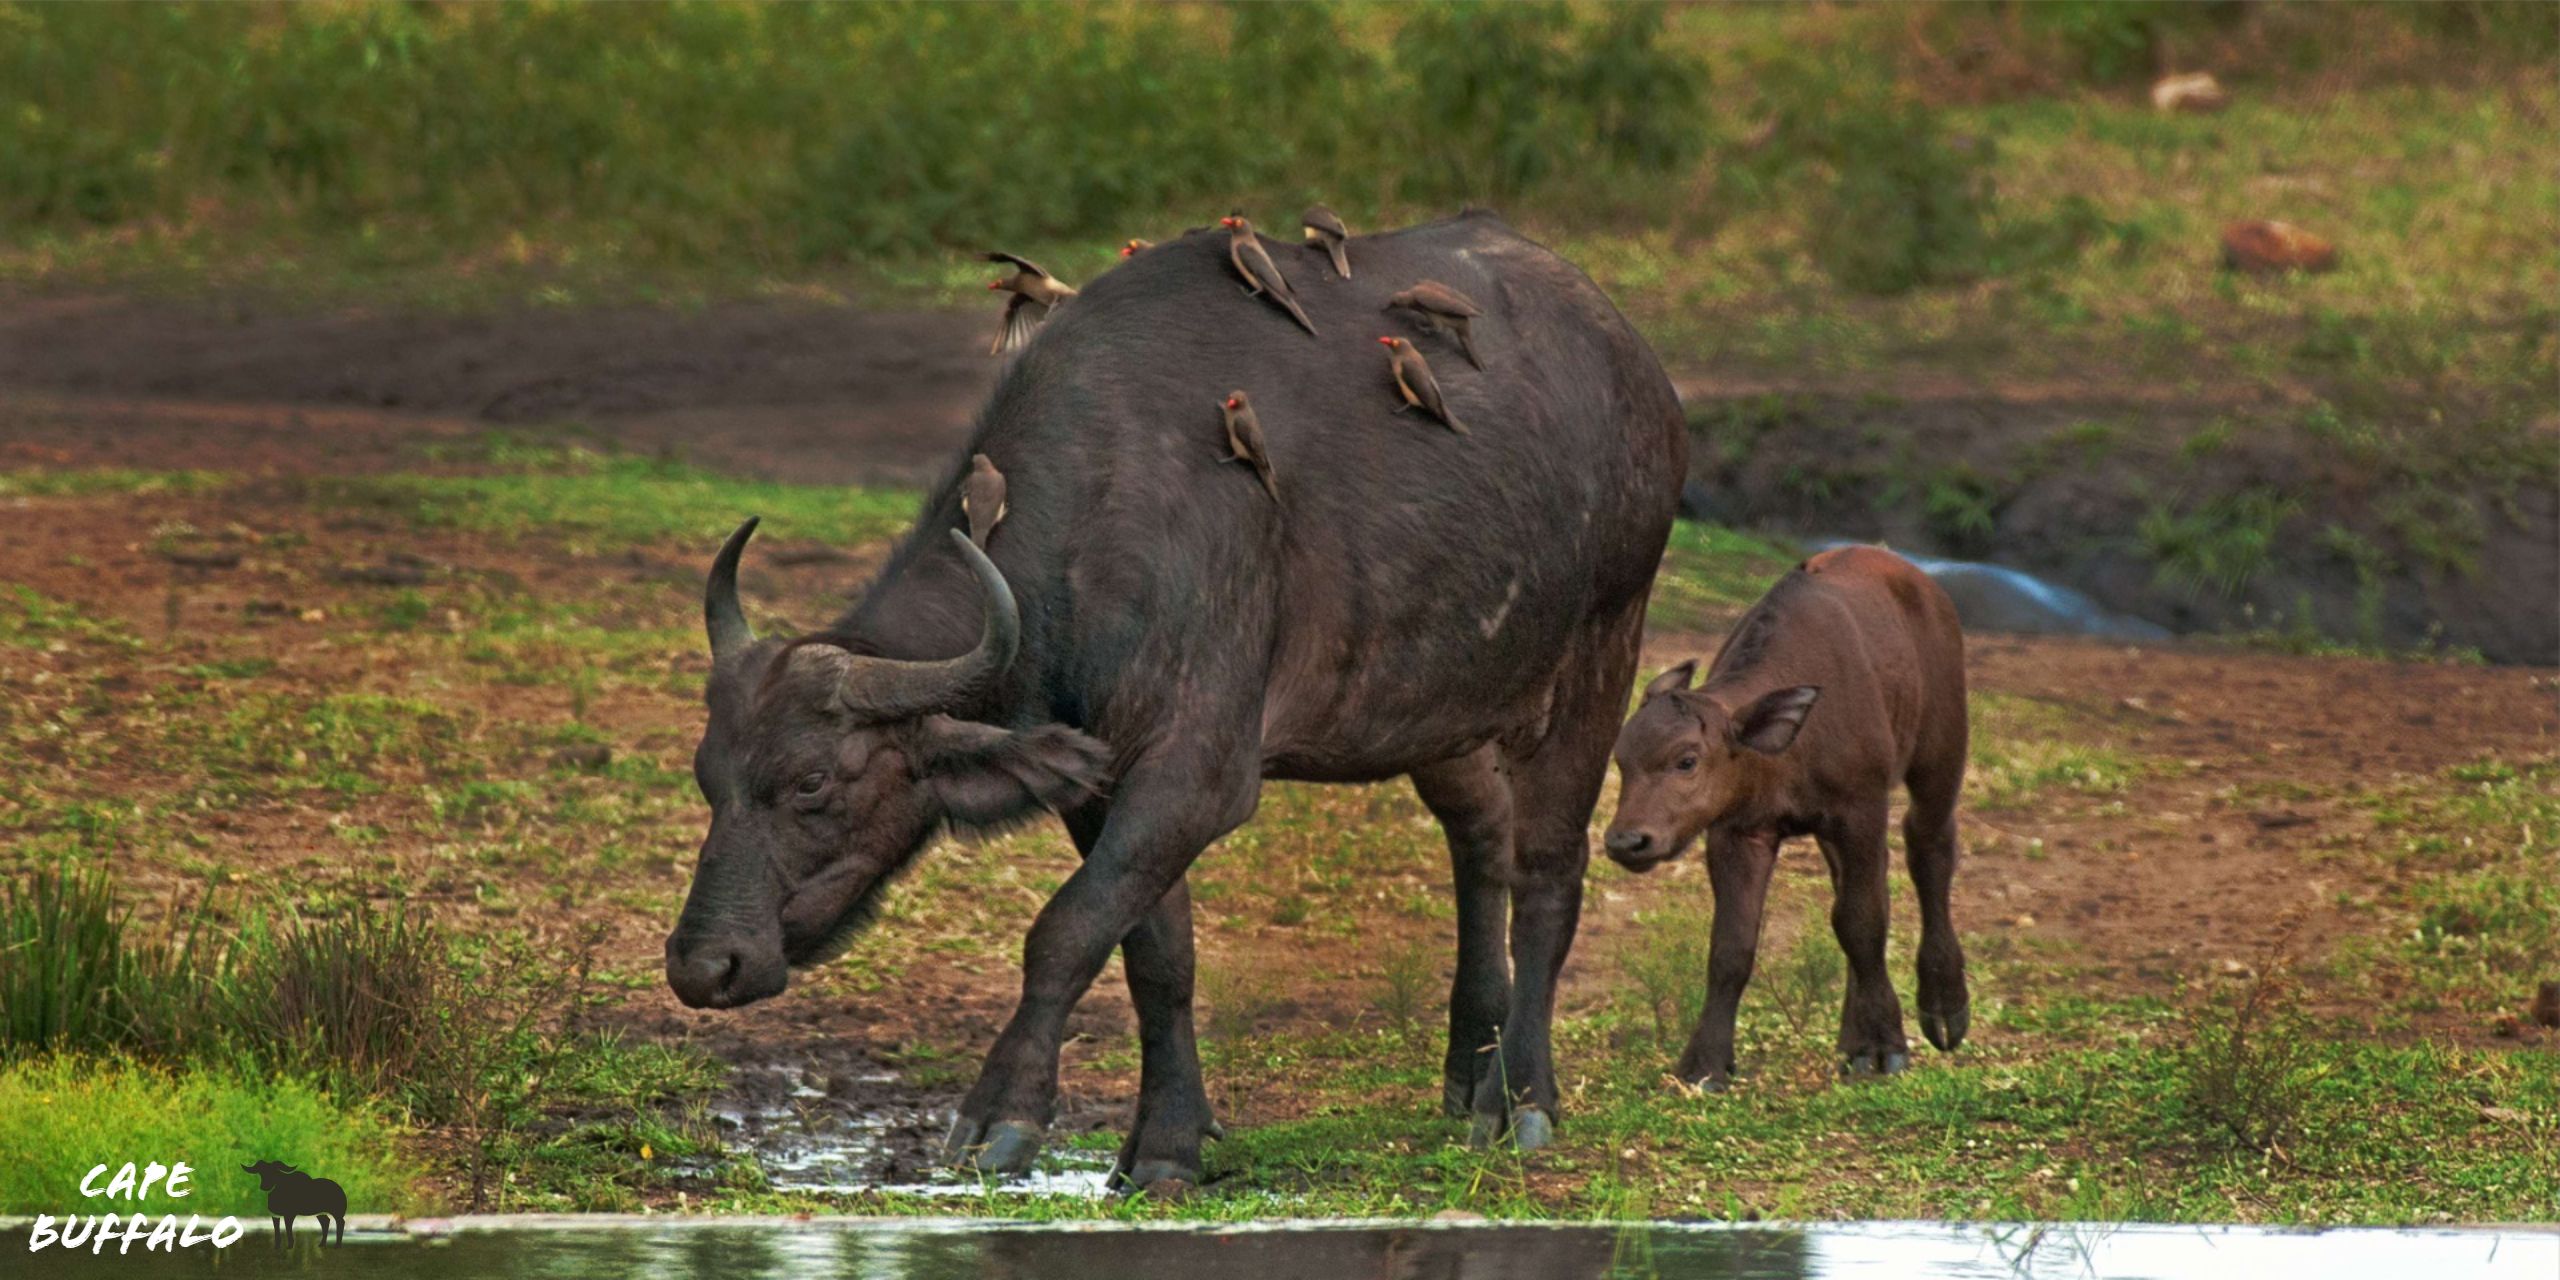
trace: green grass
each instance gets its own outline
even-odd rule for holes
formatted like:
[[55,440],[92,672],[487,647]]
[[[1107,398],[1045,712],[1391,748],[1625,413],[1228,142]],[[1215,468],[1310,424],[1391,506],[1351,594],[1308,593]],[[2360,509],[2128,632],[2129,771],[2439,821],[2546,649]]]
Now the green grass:
[[120,468],[77,468],[53,470],[19,469],[0,471],[0,498],[162,494],[189,495],[205,493],[229,483],[228,478],[212,472],[197,470],[155,470]]
[[1663,562],[1657,571],[1654,597],[1648,613],[1648,626],[1655,631],[1699,630],[1726,625],[1759,598],[1773,582],[1802,559],[1802,554],[1775,540],[1714,525],[1683,520],[1675,524]]
[[[518,589],[458,575],[417,587],[425,620],[395,629],[330,597],[328,622],[141,641],[67,603],[44,598],[50,654],[0,671],[0,874],[62,855],[113,857],[132,883],[216,885],[248,906],[331,922],[386,896],[434,913],[449,942],[447,981],[491,998],[448,1079],[478,1086],[458,1101],[314,1071],[315,1105],[422,1127],[438,1207],[583,1210],[690,1208],[1201,1218],[1467,1209],[1510,1217],[1955,1215],[2387,1222],[2550,1218],[2560,1069],[2546,1052],[2455,1047],[2406,1030],[2432,1008],[2478,1024],[2530,993],[2516,976],[2550,969],[2556,788],[2549,760],[2494,759],[2377,786],[2344,802],[2372,823],[2305,854],[2321,878],[2359,895],[2354,936],[2313,969],[2337,991],[2388,990],[2371,1018],[2300,1009],[2304,1103],[2275,1151],[2232,1140],[2194,1101],[2200,1011],[2087,990],[2078,961],[1995,930],[1966,937],[1976,980],[1976,1039],[1952,1062],[1923,1048],[1910,1077],[1849,1088],[1829,1079],[1840,961],[1822,916],[1829,889],[1809,852],[1783,860],[1761,967],[1742,1009],[1743,1085],[1722,1098],[1683,1097],[1661,1079],[1696,1013],[1707,912],[1694,858],[1642,883],[1596,867],[1591,901],[1644,892],[1624,935],[1593,935],[1558,1036],[1568,1107],[1562,1147],[1530,1158],[1466,1150],[1463,1126],[1436,1114],[1449,907],[1443,838],[1406,787],[1271,786],[1255,819],[1202,859],[1191,880],[1204,922],[1199,998],[1211,1094],[1233,1134],[1209,1149],[1213,1184],[1192,1204],[787,1195],[773,1192],[700,1112],[721,1071],[688,1045],[605,1034],[591,1015],[658,986],[653,950],[682,898],[703,815],[684,773],[698,719],[699,647],[691,582],[580,580],[535,602]],[[845,490],[751,484],[654,464],[495,451],[462,459],[482,474],[410,476],[374,509],[392,533],[524,549],[687,546],[767,489],[816,524]],[[935,975],[1009,973],[1028,923],[1075,864],[1064,836],[1048,826],[930,850],[844,960],[796,979],[795,1002],[869,1001]],[[2140,807],[2153,780],[2188,766],[2146,754],[2140,720],[2085,701],[1977,692],[1972,813]],[[1797,557],[1768,542],[1683,523],[1675,533],[1653,616],[1657,630],[1720,626]],[[566,469],[599,486],[597,507],[549,513],[529,499],[478,525],[453,496],[528,492]],[[959,1033],[881,1049],[917,1085],[965,1084],[977,1049]],[[284,494],[275,523],[342,516],[357,497],[316,488]],[[1907,983],[1915,934],[1907,890],[1898,887],[1892,972]],[[43,1059],[0,1073],[0,1149],[15,1149],[16,1082]],[[119,1124],[124,1102],[83,1095],[58,1124]],[[1352,993],[1324,1025],[1291,1008],[1311,988]],[[914,495],[879,491],[856,496],[892,528]],[[1103,1071],[1126,1071],[1136,1056],[1118,1043],[1077,1049]],[[1060,1137],[1061,1150],[1088,1161],[1118,1140],[1110,1132]],[[877,547],[869,514],[811,535]],[[559,933],[594,916],[621,931],[594,945]],[[34,500],[115,502],[160,517],[148,493]],[[178,1079],[230,1070],[219,1058],[173,1068]]]
[[[717,1203],[762,1210],[823,1207],[885,1213],[987,1213],[1010,1217],[1238,1219],[1277,1215],[1414,1216],[1452,1208],[1517,1219],[1624,1217],[2232,1220],[2337,1223],[2545,1220],[2560,1189],[2549,1114],[2560,1101],[2560,1066],[2546,1056],[2390,1046],[2324,1036],[2308,1049],[2307,1128],[2276,1157],[2198,1142],[2179,1045],[2184,1024],[2153,1006],[2103,1003],[2079,1011],[2110,1031],[2091,1044],[1996,1030],[1954,1063],[1924,1050],[1911,1074],[1871,1086],[1758,1075],[1725,1095],[1683,1096],[1662,1082],[1669,1055],[1651,1041],[1613,1014],[1565,1019],[1558,1034],[1568,1068],[1568,1118],[1560,1146],[1528,1158],[1464,1147],[1464,1123],[1437,1115],[1436,1048],[1412,1047],[1386,1031],[1276,1037],[1260,1046],[1254,1068],[1285,1073],[1305,1117],[1243,1126],[1208,1149],[1210,1188],[1182,1206],[993,1195],[952,1199],[878,1195],[817,1199],[746,1192]],[[1785,1032],[1746,1001],[1745,1042]],[[2485,1105],[2541,1119],[2483,1119]]]
[[[419,1169],[401,1149],[402,1132],[371,1107],[346,1103],[291,1077],[244,1074],[218,1068],[162,1069],[113,1059],[59,1055],[0,1063],[0,1149],[11,1154],[0,1166],[0,1214],[132,1213],[265,1217],[265,1199],[255,1176],[239,1172],[242,1165],[273,1158],[342,1184],[355,1213],[400,1213],[420,1206]],[[95,1165],[106,1164],[111,1175],[128,1161],[192,1165],[189,1195],[173,1198],[159,1192],[140,1200],[85,1199],[78,1186]]]
[[392,515],[422,528],[452,528],[507,537],[538,535],[562,540],[575,550],[592,551],[648,543],[685,542],[711,549],[747,514],[763,515],[767,534],[845,544],[875,541],[903,530],[914,516],[916,497],[906,491],[764,482],[724,476],[692,466],[571,449],[510,452],[504,460],[517,469],[490,475],[439,476],[409,474],[311,480],[319,503]]

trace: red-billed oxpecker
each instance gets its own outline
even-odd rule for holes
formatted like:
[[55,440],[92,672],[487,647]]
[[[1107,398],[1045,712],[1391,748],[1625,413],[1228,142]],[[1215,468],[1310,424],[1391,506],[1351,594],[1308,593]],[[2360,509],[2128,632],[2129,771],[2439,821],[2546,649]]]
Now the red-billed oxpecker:
[[973,454],[971,469],[961,485],[961,504],[972,542],[982,550],[986,548],[996,526],[1006,515],[1007,481],[985,453]]
[[1245,391],[1235,389],[1221,403],[1230,453],[1222,461],[1244,462],[1251,466],[1274,502],[1278,502],[1280,497],[1268,448],[1258,419]]
[[1028,260],[1009,253],[995,252],[984,255],[986,261],[1009,264],[1016,268],[1012,275],[990,282],[990,291],[1009,291],[1013,296],[1007,301],[1002,330],[990,350],[991,354],[1013,351],[1025,345],[1051,309],[1076,296],[1077,290],[1056,279],[1042,268]]
[[1397,411],[1401,412],[1408,408],[1420,408],[1447,426],[1451,431],[1463,436],[1470,433],[1447,406],[1441,391],[1424,358],[1407,339],[1383,335],[1378,341],[1390,349],[1391,368],[1397,388],[1404,403]]
[[1220,225],[1230,230],[1229,258],[1234,268],[1245,283],[1248,296],[1268,296],[1312,336],[1317,330],[1298,301],[1291,286],[1269,256],[1249,221],[1240,215],[1230,215],[1220,220]]
[[1772,869],[1781,842],[1807,834],[1818,840],[1836,891],[1831,921],[1849,966],[1839,1044],[1844,1074],[1893,1073],[1909,1063],[1901,1010],[1886,968],[1889,791],[1899,782],[1910,794],[1903,830],[1921,917],[1917,994],[1922,1030],[1938,1049],[1953,1050],[1966,1034],[1969,1009],[1962,951],[1949,913],[1949,891],[1957,856],[1955,810],[1965,768],[1968,735],[1962,637],[1953,604],[1936,584],[1902,557],[1860,545],[1817,554],[1781,579],[1740,621],[1696,689],[1694,660],[1674,666],[1652,682],[1615,744],[1623,791],[1604,845],[1612,859],[1639,873],[1678,855],[1701,833],[1715,905],[1705,1009],[1675,1070],[1682,1081],[1720,1090],[1733,1072],[1735,1010],[1752,971]]
[[1404,309],[1412,312],[1429,328],[1446,330],[1455,334],[1469,363],[1480,371],[1483,367],[1472,341],[1471,321],[1482,314],[1477,305],[1463,293],[1439,282],[1426,280],[1392,295],[1382,310]]
[[1337,277],[1348,280],[1351,274],[1345,245],[1350,233],[1338,215],[1327,206],[1320,204],[1311,207],[1301,216],[1306,243],[1321,248],[1327,253]]

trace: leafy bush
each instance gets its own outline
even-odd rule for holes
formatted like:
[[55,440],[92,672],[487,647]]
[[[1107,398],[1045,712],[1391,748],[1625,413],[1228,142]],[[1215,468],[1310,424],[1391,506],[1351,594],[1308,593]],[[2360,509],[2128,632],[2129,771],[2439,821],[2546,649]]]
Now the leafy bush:
[[1883,102],[1835,113],[1827,123],[1827,151],[1836,174],[1822,213],[1811,226],[1811,251],[1816,262],[1843,286],[1862,292],[1893,295],[1923,286],[1963,282],[1983,274],[1992,262],[1994,189],[1988,171],[1992,146],[1987,139],[1950,139],[1935,112],[1907,102]]
[[395,1131],[368,1110],[335,1102],[298,1080],[251,1077],[220,1066],[170,1070],[111,1058],[58,1055],[0,1065],[0,1152],[0,1214],[56,1213],[78,1203],[76,1187],[92,1166],[138,1160],[183,1158],[193,1166],[188,1196],[176,1200],[155,1192],[130,1208],[153,1214],[238,1215],[251,1222],[264,1216],[265,1199],[258,1182],[238,1168],[260,1159],[278,1159],[328,1176],[346,1189],[354,1213],[398,1212],[414,1207],[414,1169],[401,1154]]
[[2136,532],[2161,581],[2180,585],[2192,595],[2209,587],[2226,596],[2237,596],[2270,561],[2277,530],[2299,510],[2299,502],[2263,489],[2222,495],[2181,511],[2165,505],[2154,507],[2143,516]]
[[224,211],[369,237],[398,254],[388,217],[498,244],[527,224],[568,217],[604,231],[611,251],[686,263],[743,256],[801,262],[942,245],[1126,234],[1174,209],[1216,212],[1248,196],[1289,214],[1318,192],[1356,216],[1395,200],[1588,199],[1593,182],[1680,171],[1704,149],[1700,64],[1661,45],[1659,6],[1452,5],[1402,14],[1394,40],[1362,40],[1383,12],[1347,6],[964,5],[404,6],[361,4],[206,7],[36,6],[0,8],[10,50],[0,82],[0,226],[63,228]]

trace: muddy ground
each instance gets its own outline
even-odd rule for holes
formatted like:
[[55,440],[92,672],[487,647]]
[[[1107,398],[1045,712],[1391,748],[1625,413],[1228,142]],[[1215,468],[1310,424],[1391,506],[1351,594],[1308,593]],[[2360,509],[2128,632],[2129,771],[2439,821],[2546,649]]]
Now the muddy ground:
[[[2198,389],[2117,376],[2042,382],[1900,377],[1860,386],[1675,369],[1696,428],[1690,514],[1798,537],[1879,539],[1931,555],[2002,562],[2078,588],[2108,608],[2180,631],[2302,627],[2373,646],[2472,648],[2499,662],[2560,662],[2560,416],[2536,422],[2527,461],[2455,469],[2415,502],[2410,478],[2287,424],[2252,427],[2207,454],[2195,442],[2238,423],[2289,424],[2320,408],[2311,389],[2254,384]],[[199,466],[294,472],[321,456],[345,470],[382,465],[384,441],[578,425],[620,446],[765,478],[922,484],[946,462],[998,367],[985,351],[991,317],[967,312],[876,310],[789,300],[736,301],[699,307],[458,314],[317,310],[234,295],[190,301],[111,295],[0,296],[0,462]],[[2269,547],[2271,561],[2240,588],[2201,586],[2164,569],[2145,518],[2180,511],[2211,525],[2217,505],[2272,491],[2301,498]],[[2464,442],[2458,422],[2438,425],[2451,451]]]
[[[541,597],[610,591],[635,626],[689,626],[701,547],[642,548],[599,557],[550,542],[402,527],[313,506],[304,478],[441,466],[431,448],[506,426],[577,420],[598,440],[763,477],[914,482],[937,471],[992,369],[973,318],[772,309],[582,314],[574,324],[273,315],[90,298],[0,308],[0,467],[199,467],[262,478],[215,494],[16,500],[3,510],[12,559],[1,577],[176,646],[134,652],[120,681],[176,681],[188,653],[263,653],[300,688],[402,688],[362,621],[393,585],[346,570],[414,556],[429,583]],[[2376,832],[2367,794],[2480,758],[2543,759],[2560,747],[2560,712],[2550,671],[1978,636],[1969,653],[1976,694],[2054,712],[2107,746],[2153,764],[2120,788],[1964,815],[1968,859],[1957,881],[1956,916],[1976,946],[2055,958],[2091,996],[2175,995],[2182,977],[2248,963],[2283,929],[2309,957],[2377,924],[2363,909],[2377,890],[2338,856]],[[1019,888],[975,902],[983,942],[872,989],[841,975],[740,1013],[686,1012],[650,977],[690,860],[689,796],[678,796],[642,857],[535,920],[509,905],[504,921],[551,932],[600,925],[602,955],[626,980],[603,1019],[649,1038],[699,1046],[738,1066],[733,1109],[891,1115],[872,1176],[920,1175],[943,1114],[1011,1006],[1018,981],[1009,958],[1039,894]],[[1285,975],[1279,989],[1254,991],[1242,1025],[1258,1032],[1352,1025],[1378,1018],[1374,979],[1398,947],[1437,945],[1443,925],[1417,914],[1360,906],[1359,928],[1315,936],[1279,915],[1225,911],[1202,907],[1203,969]],[[1692,858],[1645,879],[1596,864],[1585,929],[1564,983],[1568,1005],[1588,1008],[1614,998],[1640,913],[1705,896]],[[1128,999],[1110,972],[1075,1016],[1059,1124],[1070,1131],[1120,1126],[1134,1081]],[[269,805],[205,820],[206,855],[239,875],[308,874],[340,814]],[[582,714],[625,752],[682,767],[697,723],[685,700],[617,686]],[[752,566],[748,595],[804,617],[862,580],[867,558],[811,555]],[[558,689],[459,685],[425,691],[492,718],[553,713]],[[245,529],[252,549],[232,565],[174,564],[154,531]],[[2488,1044],[2496,1031],[2476,1009],[2447,1007],[2396,1031]],[[1244,1124],[1293,1115],[1290,1092],[1228,1083],[1219,1104]],[[1714,652],[1713,629],[1650,636],[1647,668]],[[466,882],[426,877],[415,893],[466,915],[489,897]],[[1427,856],[1391,874],[1392,888],[1438,894],[1446,866]],[[1811,900],[1820,862],[1800,849],[1786,859],[1796,896]],[[2317,998],[2346,1010],[2376,994],[2334,987]],[[423,846],[385,852],[395,866],[432,860]],[[544,748],[525,746],[517,764],[538,772]],[[142,868],[169,889],[190,873]],[[1204,983],[1206,1003],[1247,1000]]]

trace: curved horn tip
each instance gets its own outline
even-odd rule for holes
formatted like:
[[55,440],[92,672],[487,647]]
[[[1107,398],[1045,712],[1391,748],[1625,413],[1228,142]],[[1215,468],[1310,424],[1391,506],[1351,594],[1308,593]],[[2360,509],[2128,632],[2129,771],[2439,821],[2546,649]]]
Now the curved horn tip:
[[746,544],[760,523],[760,516],[750,516],[731,533],[718,553],[706,582],[704,611],[708,636],[715,661],[722,656],[752,643],[754,637],[738,599],[736,577],[738,564]]

